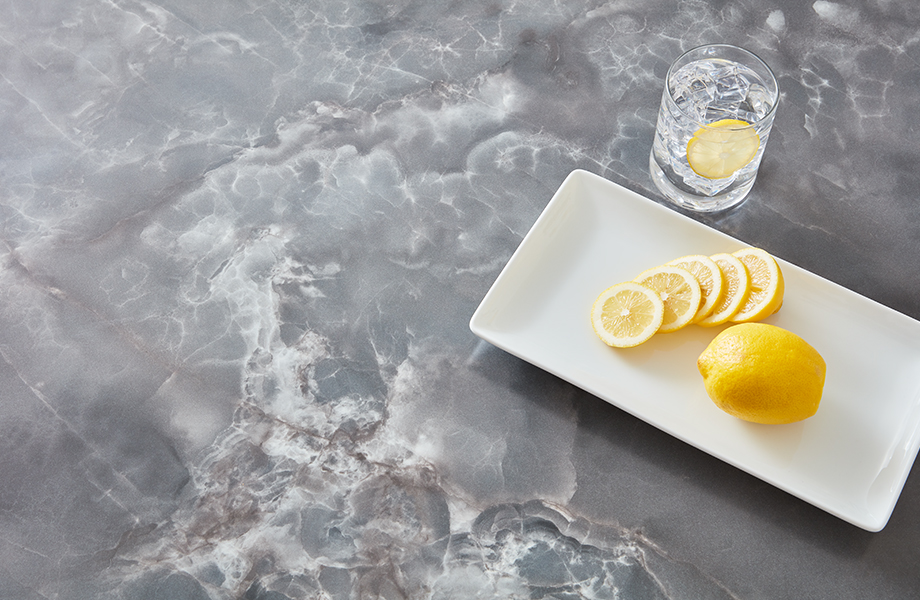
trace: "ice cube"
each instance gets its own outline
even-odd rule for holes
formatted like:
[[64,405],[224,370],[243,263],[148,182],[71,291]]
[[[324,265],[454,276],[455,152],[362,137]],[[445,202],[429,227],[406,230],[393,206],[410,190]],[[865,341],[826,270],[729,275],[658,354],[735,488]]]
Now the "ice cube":
[[744,119],[734,107],[715,104],[708,107],[702,120],[703,122],[710,123],[725,119]]
[[761,116],[759,116],[755,113],[741,109],[739,109],[736,113],[734,118],[744,121],[747,123],[752,124],[760,120]]
[[681,111],[698,119],[704,115],[707,106],[712,102],[715,91],[715,84],[709,74],[709,70],[699,63],[692,63],[678,70],[671,80],[671,94]]
[[721,104],[739,104],[746,98],[750,85],[750,81],[733,66],[720,69],[714,74],[715,86],[716,90],[715,95],[715,100]]
[[741,107],[756,116],[756,120],[758,120],[767,114],[772,107],[772,97],[766,87],[758,83],[752,83]]

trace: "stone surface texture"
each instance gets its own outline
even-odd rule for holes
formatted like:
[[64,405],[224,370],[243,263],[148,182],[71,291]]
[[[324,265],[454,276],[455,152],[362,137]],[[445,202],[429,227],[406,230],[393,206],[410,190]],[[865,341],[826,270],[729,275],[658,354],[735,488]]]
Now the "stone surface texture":
[[559,185],[574,168],[586,169],[661,203],[647,172],[664,73],[677,54],[703,42],[730,42],[753,50],[775,69],[782,89],[781,104],[757,184],[747,203],[724,215],[695,218],[906,314],[920,319],[920,118],[920,14],[911,0],[571,0],[3,0],[0,11],[0,599],[222,600],[534,598],[648,600],[892,599],[920,598],[920,481],[909,478],[889,524],[880,534],[861,531],[476,338],[467,327],[472,313]]

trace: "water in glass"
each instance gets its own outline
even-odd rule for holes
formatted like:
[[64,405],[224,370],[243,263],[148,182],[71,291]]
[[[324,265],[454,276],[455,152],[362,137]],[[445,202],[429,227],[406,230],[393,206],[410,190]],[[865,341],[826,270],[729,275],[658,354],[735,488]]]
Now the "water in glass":
[[[776,90],[752,69],[740,63],[720,58],[708,58],[688,63],[671,73],[662,100],[653,147],[651,166],[653,178],[664,177],[681,197],[678,202],[699,210],[716,209],[736,203],[747,194],[754,182],[773,120],[763,118],[771,114],[777,96]],[[687,144],[703,125],[716,123],[727,119],[742,121],[753,126],[759,138],[759,146],[754,156],[746,165],[723,178],[706,178],[694,171],[687,159]]]

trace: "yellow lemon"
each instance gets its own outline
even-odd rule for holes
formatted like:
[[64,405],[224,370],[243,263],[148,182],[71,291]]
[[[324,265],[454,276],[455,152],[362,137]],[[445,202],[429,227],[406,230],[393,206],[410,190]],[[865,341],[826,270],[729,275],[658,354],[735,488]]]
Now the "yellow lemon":
[[734,316],[730,320],[736,322],[745,322],[758,321],[778,311],[783,302],[784,290],[784,280],[782,272],[776,260],[764,250],[757,248],[747,248],[733,253],[746,267],[751,282],[751,289],[747,299]]
[[826,373],[826,364],[822,356],[802,338],[788,331],[772,325],[760,323],[746,323],[729,327],[718,334],[696,361],[708,395],[720,409],[743,420],[765,424],[779,424],[796,422],[813,416],[818,409],[822,396]]
[[750,291],[750,279],[747,273],[745,265],[735,256],[725,253],[720,253],[710,257],[719,267],[725,280],[725,291],[720,301],[717,302],[711,314],[697,322],[699,325],[709,327],[723,324],[736,314],[747,299]]
[[698,129],[689,141],[687,147],[687,160],[692,170],[702,177],[710,179],[720,179],[728,177],[749,163],[754,157],[759,149],[760,141],[758,134],[750,124],[742,120],[730,119],[722,119]]
[[591,313],[592,326],[600,339],[610,346],[624,348],[637,346],[647,340],[657,332],[663,320],[665,311],[664,304],[658,293],[647,287],[634,282],[623,282],[610,287],[600,294],[594,303]]
[[671,261],[665,264],[682,268],[692,274],[700,284],[702,295],[701,305],[691,322],[698,322],[712,313],[718,301],[722,299],[725,287],[722,273],[719,267],[710,257],[703,255],[689,255]]
[[650,288],[659,294],[664,304],[664,315],[663,322],[657,331],[664,333],[675,331],[689,324],[699,309],[702,299],[702,293],[700,285],[696,278],[689,272],[684,269],[673,266],[663,265],[646,270],[633,280]]

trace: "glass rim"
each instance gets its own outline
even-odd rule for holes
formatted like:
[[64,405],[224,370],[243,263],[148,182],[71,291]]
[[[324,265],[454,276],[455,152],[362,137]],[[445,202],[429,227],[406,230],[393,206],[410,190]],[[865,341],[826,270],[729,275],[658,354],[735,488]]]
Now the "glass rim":
[[779,83],[773,71],[766,62],[753,52],[742,47],[726,43],[711,43],[696,46],[685,51],[672,61],[668,69],[665,80],[665,94],[680,114],[706,129],[727,129],[723,128],[713,128],[711,123],[704,123],[694,116],[683,111],[677,104],[671,92],[670,80],[677,64],[688,55],[705,48],[726,48],[738,51],[749,56],[757,63],[764,68],[769,75],[775,89],[775,99],[769,111],[758,120],[744,126],[726,128],[733,131],[739,131],[752,128],[774,117],[779,103],[780,91]]

